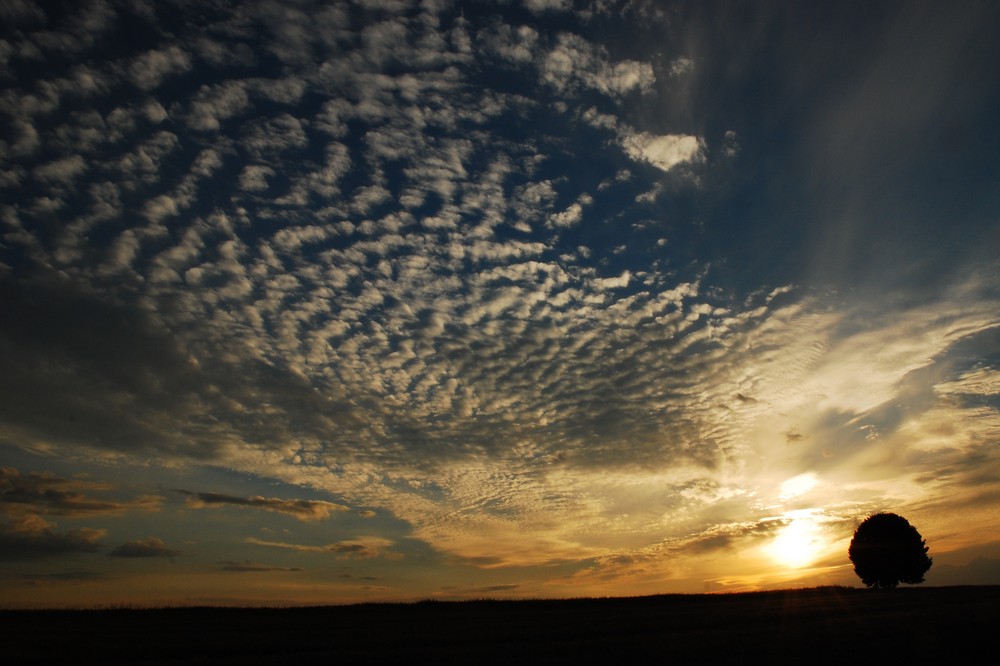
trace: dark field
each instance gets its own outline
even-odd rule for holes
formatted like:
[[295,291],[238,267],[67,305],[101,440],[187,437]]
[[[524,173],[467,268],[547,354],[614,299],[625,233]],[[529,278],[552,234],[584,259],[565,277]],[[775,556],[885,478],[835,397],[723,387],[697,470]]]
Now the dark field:
[[807,664],[900,663],[912,659],[916,662],[995,663],[1000,622],[1000,586],[978,587],[907,588],[889,591],[843,588],[823,588],[729,595],[671,595],[634,598],[539,601],[432,602],[279,609],[188,608],[143,610],[35,611],[0,611],[0,639],[9,664],[280,664],[400,663],[418,660],[432,664],[453,663],[601,663],[624,664],[640,660],[671,664],[799,662]]

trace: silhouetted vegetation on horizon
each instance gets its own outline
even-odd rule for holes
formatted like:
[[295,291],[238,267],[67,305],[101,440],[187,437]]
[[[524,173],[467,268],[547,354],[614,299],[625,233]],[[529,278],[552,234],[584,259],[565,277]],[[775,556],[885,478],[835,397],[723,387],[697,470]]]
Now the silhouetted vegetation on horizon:
[[919,584],[924,582],[924,576],[932,564],[925,541],[917,530],[904,518],[894,513],[880,512],[870,516],[860,524],[853,536],[848,553],[856,573],[866,586],[882,589],[895,588],[900,582],[908,584]]
[[872,659],[919,658],[921,662],[956,657],[956,645],[966,654],[992,648],[993,629],[1000,618],[1000,586],[906,588],[894,594],[874,595],[863,588],[831,587],[726,594],[660,595],[643,597],[513,600],[434,601],[283,608],[232,608],[212,607],[82,610],[0,611],[0,637],[13,664],[287,664],[292,659],[331,659],[338,663],[397,663],[418,658],[454,663],[592,663],[647,659],[717,663],[732,660],[755,662],[808,658],[810,662],[841,663],[862,651]]

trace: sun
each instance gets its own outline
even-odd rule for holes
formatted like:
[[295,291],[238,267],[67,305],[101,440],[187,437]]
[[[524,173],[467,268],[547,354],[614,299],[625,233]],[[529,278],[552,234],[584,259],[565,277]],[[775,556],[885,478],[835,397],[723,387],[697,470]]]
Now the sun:
[[792,517],[792,519],[780,532],[774,540],[766,549],[769,556],[778,563],[789,568],[801,568],[812,564],[819,556],[822,544],[815,519],[810,515],[800,515]]

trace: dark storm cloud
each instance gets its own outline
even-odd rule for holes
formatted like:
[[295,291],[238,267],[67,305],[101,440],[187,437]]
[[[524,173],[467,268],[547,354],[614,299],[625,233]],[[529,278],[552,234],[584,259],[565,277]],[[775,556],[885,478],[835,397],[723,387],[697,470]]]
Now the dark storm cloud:
[[156,537],[147,537],[127,542],[120,545],[111,550],[108,555],[112,557],[128,558],[175,557],[180,555],[182,551],[168,547],[164,541]]
[[181,490],[177,490],[187,497],[187,506],[194,508],[202,508],[227,505],[240,507],[261,509],[291,515],[303,521],[314,521],[326,519],[333,513],[349,511],[348,507],[334,503],[320,500],[296,500],[260,497],[239,497],[215,493],[201,492],[197,493]]

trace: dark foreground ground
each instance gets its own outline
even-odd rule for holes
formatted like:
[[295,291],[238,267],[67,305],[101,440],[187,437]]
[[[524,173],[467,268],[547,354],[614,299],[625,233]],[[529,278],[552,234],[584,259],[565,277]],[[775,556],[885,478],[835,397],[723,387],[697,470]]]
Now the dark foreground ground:
[[456,664],[595,663],[628,664],[639,660],[661,664],[722,663],[888,664],[913,663],[996,663],[1000,623],[1000,586],[980,587],[905,588],[887,592],[846,588],[823,588],[731,595],[672,595],[635,598],[540,601],[433,602],[280,609],[187,608],[142,610],[0,611],[0,643],[7,664],[334,664],[405,663]]

